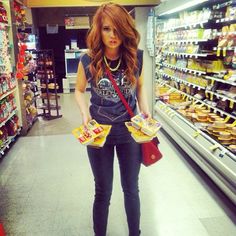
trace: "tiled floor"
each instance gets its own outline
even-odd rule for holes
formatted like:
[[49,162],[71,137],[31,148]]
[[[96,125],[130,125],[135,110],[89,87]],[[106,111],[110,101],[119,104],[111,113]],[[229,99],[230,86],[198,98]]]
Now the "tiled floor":
[[[80,124],[79,112],[74,101],[74,95],[62,95],[61,99],[63,118],[52,121],[39,120],[30,131],[28,136],[19,138],[13,147],[0,162],[0,220],[4,225],[7,235],[33,236],[37,235],[44,236],[92,236],[91,208],[94,194],[93,181],[85,149],[74,138],[71,134],[71,130]],[[236,208],[195,164],[176,146],[172,144],[166,135],[160,134],[161,148],[164,154],[164,158],[154,166],[147,168],[143,167],[140,176],[140,191],[142,208],[141,227],[143,236],[236,236]],[[110,210],[108,229],[108,236],[128,236],[123,204],[123,198],[119,180],[119,174],[116,160],[115,169],[114,188]]]

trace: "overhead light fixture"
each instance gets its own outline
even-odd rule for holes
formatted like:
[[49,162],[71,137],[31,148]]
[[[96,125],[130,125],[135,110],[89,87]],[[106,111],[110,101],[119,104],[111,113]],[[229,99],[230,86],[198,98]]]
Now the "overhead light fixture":
[[160,14],[159,16],[170,14],[181,11],[194,6],[204,2],[210,1],[208,0],[191,0],[193,1],[188,1],[188,2],[182,5],[172,9]]

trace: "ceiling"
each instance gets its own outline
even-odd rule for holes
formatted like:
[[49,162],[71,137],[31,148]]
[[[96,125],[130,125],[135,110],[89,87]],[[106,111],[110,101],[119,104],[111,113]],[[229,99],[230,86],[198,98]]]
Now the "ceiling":
[[[24,2],[26,2],[27,7],[32,8],[52,7],[92,7],[101,5],[101,4],[106,2],[110,2],[110,0],[24,0]],[[134,0],[115,0],[111,2],[120,4],[126,6],[154,6],[159,4],[161,0],[138,0],[140,1]]]

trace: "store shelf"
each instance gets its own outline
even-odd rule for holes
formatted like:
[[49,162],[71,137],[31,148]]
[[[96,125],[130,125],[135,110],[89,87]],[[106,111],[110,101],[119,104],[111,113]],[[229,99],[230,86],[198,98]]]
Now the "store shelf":
[[236,49],[236,47],[213,47],[213,50],[217,51],[220,50],[233,51]]
[[165,43],[168,44],[184,44],[188,43],[191,44],[191,43],[193,44],[197,44],[201,42],[206,42],[210,40],[211,39],[188,39],[184,40],[165,40]]
[[236,120],[236,116],[230,114],[224,111],[223,111],[220,109],[210,105],[207,103],[199,99],[195,98],[195,97],[190,95],[175,88],[166,83],[165,86],[166,86],[173,90],[174,91],[175,91],[186,96],[192,100],[198,101],[199,103],[203,104],[207,107],[213,109],[214,113],[218,113],[216,112],[221,113],[219,114],[223,116],[224,115],[231,118]]
[[212,54],[201,54],[203,53],[196,54],[184,53],[174,52],[164,51],[163,53],[167,55],[181,56],[185,57],[194,58],[202,57],[206,57],[210,55],[214,55]]
[[236,86],[236,82],[228,80],[219,79],[211,76],[205,76],[205,78],[210,80],[217,81],[222,83],[227,84],[234,86]]
[[212,94],[218,98],[222,99],[223,101],[228,100],[231,102],[236,103],[236,100],[232,98],[222,95],[218,93],[212,92],[214,91],[206,90],[206,92]]
[[176,66],[171,64],[165,63],[163,63],[163,66],[170,68],[179,70],[185,72],[186,72],[197,75],[197,74],[199,75],[206,74],[206,72],[202,71],[195,70],[189,69],[185,67],[186,68]]
[[49,108],[47,104],[42,104],[37,107],[38,109],[49,110],[56,110],[56,111],[61,109],[61,106],[58,106],[50,104]]
[[226,18],[218,19],[217,18],[216,23],[231,23],[232,21],[236,21],[236,19],[233,17],[228,17]]
[[6,120],[0,123],[0,128],[6,124],[16,113],[16,110],[13,110],[6,119]]
[[204,20],[202,21],[196,22],[188,24],[181,25],[169,28],[167,28],[164,32],[172,31],[183,28],[185,29],[188,28],[194,28],[198,26],[202,26],[210,21],[208,20]]
[[186,85],[191,86],[194,88],[196,87],[200,90],[201,89],[206,89],[206,87],[201,86],[187,81],[176,77],[175,76],[171,76],[167,74],[163,73],[160,73],[164,76],[170,78],[178,82],[182,83]]
[[10,94],[15,92],[16,91],[16,87],[14,87],[14,88],[7,92],[1,96],[0,95],[0,100],[1,100],[10,95]]
[[229,32],[218,32],[217,31],[216,36],[221,36],[232,35],[236,35],[236,32],[231,32],[233,31]]
[[20,129],[19,129],[16,134],[17,135],[12,136],[8,136],[7,140],[1,145],[0,150],[0,157],[4,155],[5,154],[5,150],[10,148],[10,144],[15,141],[16,136],[20,134]]
[[5,154],[5,150],[10,148],[10,144],[15,141],[16,136],[20,134],[20,128],[17,132],[17,134],[13,136],[9,136],[7,140],[4,142],[0,148],[0,157],[4,155]]
[[156,116],[154,117],[161,122],[163,127],[169,134],[189,155],[222,189],[229,197],[236,205],[236,158],[234,154],[207,135],[196,127],[190,122],[184,118],[174,110],[170,108],[164,103],[158,100],[155,107]]
[[[236,83],[234,76],[235,69],[232,63],[224,66],[225,57],[236,51],[236,47],[218,47],[219,37],[236,36],[236,31],[231,28],[231,32],[225,34],[222,28],[236,22],[235,17],[219,19],[220,20],[213,19],[202,22],[180,25],[182,23],[189,23],[194,15],[202,15],[206,14],[213,15],[213,8],[222,7],[221,13],[215,17],[228,14],[230,10],[232,15],[236,15],[232,3],[234,2],[209,1],[198,5],[193,8],[186,9],[176,13],[163,16],[159,15],[156,21],[157,22],[154,30],[164,30],[158,33],[154,32],[154,41],[158,37],[158,46],[163,45],[162,50],[155,47],[157,57],[153,60],[158,61],[154,70],[154,86],[161,94],[163,91],[163,99],[168,99],[164,95],[169,94],[170,99],[173,92],[173,99],[180,97],[185,101],[207,109],[223,118],[223,121],[231,123],[232,128],[236,123],[236,117],[235,113],[236,105],[236,99],[234,95]],[[198,127],[208,124],[193,123],[175,110],[176,104],[172,106],[164,103],[157,97],[154,101],[155,118],[161,122],[164,129],[173,139],[208,175],[236,205],[236,155],[226,146],[221,145],[221,141]],[[184,81],[189,77],[195,77],[188,74],[192,74],[203,79],[204,84],[197,80],[196,81],[199,85],[194,84],[195,80]],[[187,44],[199,44],[196,46],[190,45],[193,50],[198,48],[197,54],[187,54]],[[201,28],[199,35],[188,32],[187,28],[194,29],[199,24]],[[199,37],[203,38],[206,30],[212,31],[208,39],[204,39],[196,40]],[[166,4],[162,4],[155,9],[158,15]],[[182,67],[188,66],[192,68],[202,68],[203,71],[194,70]],[[198,86],[205,85],[208,79],[208,86]],[[234,138],[230,144],[234,145]],[[233,93],[227,95],[226,91]],[[173,10],[170,5],[168,10]],[[231,5],[231,9],[226,7]],[[223,79],[228,77],[228,81]],[[177,92],[183,96],[178,96]]]

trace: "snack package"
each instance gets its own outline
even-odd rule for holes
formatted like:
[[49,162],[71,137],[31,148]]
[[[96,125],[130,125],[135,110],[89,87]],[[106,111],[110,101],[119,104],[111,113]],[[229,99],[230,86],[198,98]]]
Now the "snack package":
[[145,114],[141,113],[131,118],[132,124],[135,128],[140,129],[145,134],[150,136],[154,136],[156,135],[158,130],[161,128],[161,124],[157,121],[151,118],[147,118],[147,116]]
[[108,135],[110,132],[112,126],[110,125],[104,125],[103,124],[99,125],[103,128],[103,131],[100,136],[96,137],[93,142],[89,144],[91,146],[101,148],[99,147],[103,147],[106,141],[106,139]]
[[131,135],[136,142],[139,143],[143,143],[151,141],[155,136],[151,136],[144,134],[141,130],[137,129],[134,127],[132,122],[125,122],[125,124],[128,130],[131,134]]
[[86,145],[90,144],[90,143],[94,142],[94,139],[101,135],[103,133],[104,129],[103,127],[94,120],[91,120],[87,125],[87,126],[82,125],[79,127],[73,130],[72,133],[80,142],[81,144]]

